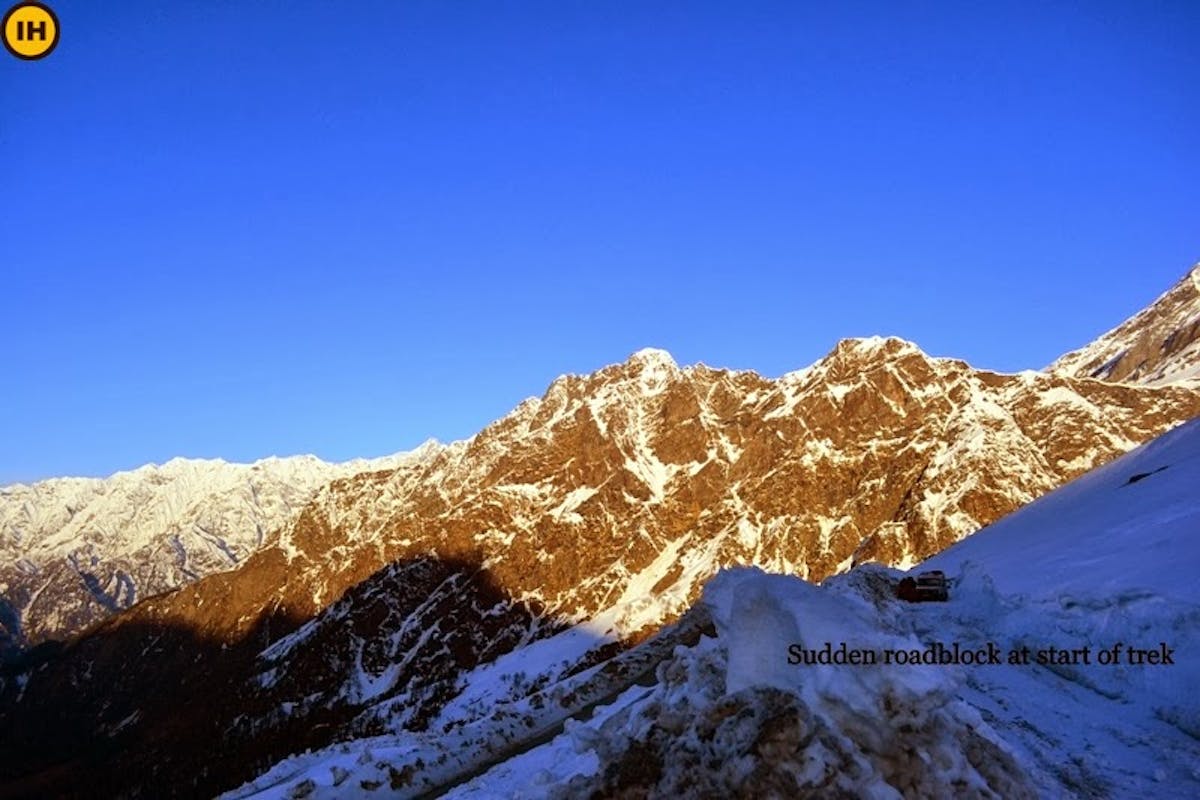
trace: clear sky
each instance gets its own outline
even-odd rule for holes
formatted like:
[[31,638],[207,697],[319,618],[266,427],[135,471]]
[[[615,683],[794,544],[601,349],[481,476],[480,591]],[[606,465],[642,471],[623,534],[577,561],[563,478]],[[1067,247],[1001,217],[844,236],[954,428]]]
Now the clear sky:
[[50,2],[62,24],[61,44],[45,61],[21,62],[0,51],[0,346],[0,483],[65,474],[98,475],[180,455],[245,460],[307,451],[335,460],[469,436],[565,372],[588,372],[648,345],[669,349],[679,362],[754,369],[772,376],[812,363],[843,337],[890,333],[991,370],[1037,369],[1149,303],[1200,258],[1200,2],[939,3],[303,2]]

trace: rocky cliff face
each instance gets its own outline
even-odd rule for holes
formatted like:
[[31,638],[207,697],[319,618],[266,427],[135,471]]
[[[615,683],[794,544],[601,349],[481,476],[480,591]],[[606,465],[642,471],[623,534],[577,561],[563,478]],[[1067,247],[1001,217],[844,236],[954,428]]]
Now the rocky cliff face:
[[[576,622],[590,620],[596,639],[554,668],[563,674],[596,662],[680,613],[721,565],[749,563],[818,580],[863,559],[912,564],[1073,477],[1200,412],[1200,392],[1185,386],[1139,387],[1032,372],[1005,376],[976,370],[959,361],[929,358],[913,345],[897,339],[845,340],[817,364],[774,380],[749,372],[678,366],[662,351],[647,350],[588,376],[565,376],[471,439],[430,453],[423,459],[334,481],[317,492],[296,519],[234,571],[219,573],[133,607],[37,670],[6,679],[1,710],[3,732],[0,751],[14,754],[0,776],[26,776],[18,786],[44,788],[49,765],[76,758],[64,781],[109,770],[117,788],[164,791],[155,775],[194,775],[197,793],[229,787],[278,756],[349,733],[428,725],[463,689],[460,674]],[[50,722],[68,701],[82,741],[66,742]],[[221,758],[193,764],[198,737],[225,739]]]
[[896,339],[846,340],[814,366],[773,381],[751,373],[676,366],[662,351],[642,351],[620,366],[557,380],[541,399],[528,401],[463,445],[449,448],[419,468],[357,476],[324,489],[280,541],[297,586],[280,590],[287,604],[306,613],[319,609],[379,564],[432,550],[444,556],[469,557],[488,567],[500,583],[569,616],[594,613],[631,593],[682,603],[717,563],[754,563],[818,580],[857,560],[876,559],[902,565],[920,560],[1065,481],[1200,412],[1196,392],[1183,388],[1146,389],[1029,373],[1001,375],[973,370],[962,362],[929,358],[913,345]]
[[394,467],[435,453],[438,445],[431,443],[411,454],[331,465],[311,456],[266,459],[253,464],[232,464],[217,460],[175,459],[161,466],[150,465],[103,479],[69,478],[0,487],[0,655],[52,639],[64,639],[146,597],[158,595],[213,573],[233,569],[264,544],[276,529],[292,521],[316,490],[333,479],[361,471]]
[[1173,287],[1147,308],[1085,347],[1067,354],[1053,363],[1047,370],[1057,374],[1114,381],[1158,385],[1183,381],[1200,382],[1200,264],[1197,264]]

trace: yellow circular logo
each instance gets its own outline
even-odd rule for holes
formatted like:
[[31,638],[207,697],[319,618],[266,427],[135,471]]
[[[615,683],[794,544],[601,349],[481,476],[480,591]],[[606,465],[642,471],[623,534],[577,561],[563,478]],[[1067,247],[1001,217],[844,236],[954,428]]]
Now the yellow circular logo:
[[59,40],[60,29],[57,17],[50,8],[39,2],[21,2],[11,8],[4,16],[2,26],[3,43],[12,55],[25,60],[36,60],[46,56],[53,51]]

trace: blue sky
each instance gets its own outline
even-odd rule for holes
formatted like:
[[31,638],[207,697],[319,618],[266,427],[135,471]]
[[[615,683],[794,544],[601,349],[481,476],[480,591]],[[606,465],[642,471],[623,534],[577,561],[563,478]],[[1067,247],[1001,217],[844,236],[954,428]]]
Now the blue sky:
[[647,345],[668,348],[678,360],[780,373],[812,363],[843,337],[892,333],[988,369],[1038,368],[1146,305],[1200,259],[1200,3],[748,3],[58,2],[62,42],[47,60],[25,63],[0,52],[1,273],[0,483],[63,474],[102,474],[180,455],[245,460],[307,451],[332,460],[411,448],[427,437],[465,438],[565,372],[588,372]]

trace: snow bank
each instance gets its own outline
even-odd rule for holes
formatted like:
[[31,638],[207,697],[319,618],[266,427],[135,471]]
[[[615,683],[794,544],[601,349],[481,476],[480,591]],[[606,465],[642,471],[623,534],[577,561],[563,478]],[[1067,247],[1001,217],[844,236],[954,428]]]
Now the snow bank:
[[596,751],[601,765],[593,774],[577,776],[547,796],[557,798],[628,793],[653,797],[759,796],[948,797],[1037,797],[1034,785],[1000,739],[971,708],[956,698],[961,673],[936,667],[788,665],[789,647],[848,641],[865,649],[921,647],[920,642],[885,625],[876,602],[885,579],[844,582],[835,588],[813,586],[790,576],[768,575],[754,568],[723,571],[706,586],[704,601],[717,626],[718,638],[691,649],[680,648],[659,670],[653,694],[609,718],[595,731],[571,730],[578,747]]

